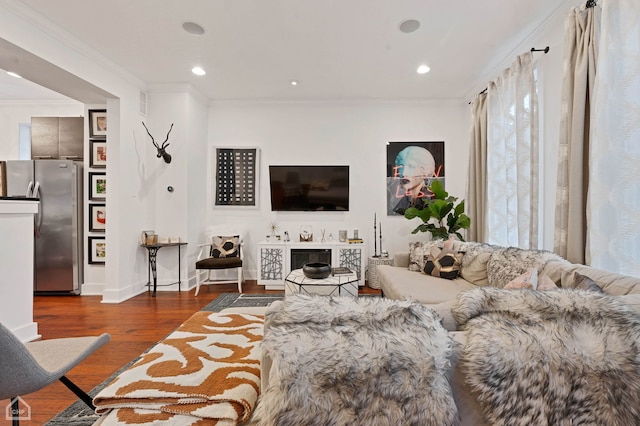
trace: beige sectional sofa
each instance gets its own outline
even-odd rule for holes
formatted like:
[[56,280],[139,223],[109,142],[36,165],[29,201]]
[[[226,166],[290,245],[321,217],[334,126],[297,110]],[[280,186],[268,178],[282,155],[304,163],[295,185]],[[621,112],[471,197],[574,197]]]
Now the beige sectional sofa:
[[411,300],[434,306],[439,313],[446,312],[442,310],[452,306],[455,302],[457,295],[466,290],[487,286],[502,288],[505,284],[531,268],[536,268],[539,274],[547,276],[560,288],[573,288],[574,276],[576,272],[587,276],[597,283],[607,295],[622,296],[621,300],[640,309],[640,278],[617,274],[570,262],[548,251],[526,250],[510,247],[506,248],[471,242],[456,242],[454,250],[460,252],[461,264],[457,279],[449,280],[425,274],[422,270],[429,252],[435,246],[442,246],[442,241],[431,242],[410,244],[410,251],[394,254],[394,265],[378,265],[377,269],[381,291],[385,297],[398,300]]
[[[571,263],[549,252],[524,250],[491,246],[475,243],[458,243],[454,250],[464,251],[458,278],[451,280],[430,276],[418,270],[422,268],[426,252],[437,242],[411,246],[412,252],[395,254],[395,265],[378,265],[380,283],[384,296],[391,299],[416,301],[426,305],[442,317],[444,326],[453,340],[448,377],[461,425],[486,425],[495,423],[487,420],[479,402],[478,395],[468,383],[468,378],[461,370],[459,362],[463,355],[469,334],[465,331],[458,330],[458,325],[452,311],[457,302],[457,297],[465,291],[485,287],[502,287],[513,278],[527,269],[538,268],[539,274],[548,276],[559,288],[569,288],[573,285],[575,272],[587,275],[599,285],[605,294],[616,295],[616,299],[631,307],[631,314],[640,312],[640,278],[625,276]],[[268,353],[263,353],[262,386],[263,390],[269,386],[269,371],[271,367],[271,360]],[[270,308],[248,308],[249,312],[257,314],[266,313],[268,318]],[[551,292],[537,292],[549,294],[551,299]],[[517,313],[518,307],[513,308]]]

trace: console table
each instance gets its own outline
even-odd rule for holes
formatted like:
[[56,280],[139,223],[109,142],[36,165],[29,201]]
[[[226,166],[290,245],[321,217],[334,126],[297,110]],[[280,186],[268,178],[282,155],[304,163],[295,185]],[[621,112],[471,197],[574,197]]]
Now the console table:
[[343,242],[328,242],[324,243],[318,242],[268,242],[264,241],[257,244],[258,277],[257,281],[259,285],[264,285],[266,290],[285,290],[285,279],[291,271],[302,267],[302,265],[292,265],[292,250],[330,250],[330,264],[334,267],[347,267],[356,273],[358,286],[363,286],[365,281],[364,271],[365,247],[363,243],[350,244]]
[[163,284],[163,286],[178,284],[178,291],[181,291],[181,246],[188,244],[185,242],[180,242],[178,243],[168,243],[146,244],[142,244],[140,245],[148,250],[148,279],[147,286],[150,286],[151,282],[150,280],[152,272],[153,276],[153,291],[152,296],[156,297],[157,283],[157,273],[156,269],[157,259],[157,252],[164,247],[178,246],[178,280],[179,281],[167,284]]

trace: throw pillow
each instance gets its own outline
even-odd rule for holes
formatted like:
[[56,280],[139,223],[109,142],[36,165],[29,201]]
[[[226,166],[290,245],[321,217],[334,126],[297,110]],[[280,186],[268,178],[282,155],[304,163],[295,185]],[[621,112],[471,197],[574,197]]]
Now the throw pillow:
[[585,290],[592,291],[600,293],[604,293],[601,287],[597,285],[597,283],[590,278],[577,272],[574,272],[574,282],[572,288],[575,289]]
[[515,278],[509,282],[503,287],[506,289],[527,289],[536,290],[538,283],[538,269],[532,269]]
[[496,250],[496,246],[482,243],[466,242],[461,244],[459,250],[466,252],[462,259],[462,263],[460,271],[460,276],[470,283],[479,286],[488,286],[489,284],[487,267],[492,252]]
[[447,249],[441,249],[437,247],[432,247],[426,261],[424,268],[425,273],[432,276],[451,280],[457,278],[460,269],[462,253]]
[[426,259],[432,246],[436,246],[440,241],[430,241],[428,242],[413,242],[409,243],[409,263],[408,270],[418,272],[423,271]]
[[537,290],[546,291],[553,290],[557,290],[558,288],[554,281],[549,277],[548,276],[543,274],[544,275],[539,275],[538,280]]
[[239,249],[240,241],[239,236],[212,236],[212,245],[210,253],[210,256],[215,258],[234,257],[240,257]]

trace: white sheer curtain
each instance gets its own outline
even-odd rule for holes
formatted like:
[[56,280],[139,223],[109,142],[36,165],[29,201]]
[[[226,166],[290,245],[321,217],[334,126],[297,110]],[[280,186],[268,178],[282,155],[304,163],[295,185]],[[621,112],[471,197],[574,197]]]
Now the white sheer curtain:
[[533,66],[532,52],[528,52],[517,57],[516,61],[488,86],[487,170],[487,196],[486,234],[488,243],[525,248],[538,248],[538,184],[539,164],[538,131],[538,109]]
[[592,126],[588,207],[588,254],[587,263],[599,268],[640,277],[640,0],[608,0],[602,4],[601,33]]

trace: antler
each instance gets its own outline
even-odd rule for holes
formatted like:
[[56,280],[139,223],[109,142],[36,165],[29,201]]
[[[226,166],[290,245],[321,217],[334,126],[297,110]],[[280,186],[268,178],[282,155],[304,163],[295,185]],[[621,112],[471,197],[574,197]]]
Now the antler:
[[142,120],[142,123],[146,130],[149,136],[151,137],[153,145],[158,149],[160,149],[160,147],[156,144],[154,139],[144,122]]
[[167,143],[169,136],[170,132],[171,133],[174,123],[172,123],[170,128],[168,132],[165,140],[162,144],[162,149],[166,148],[170,143]]

